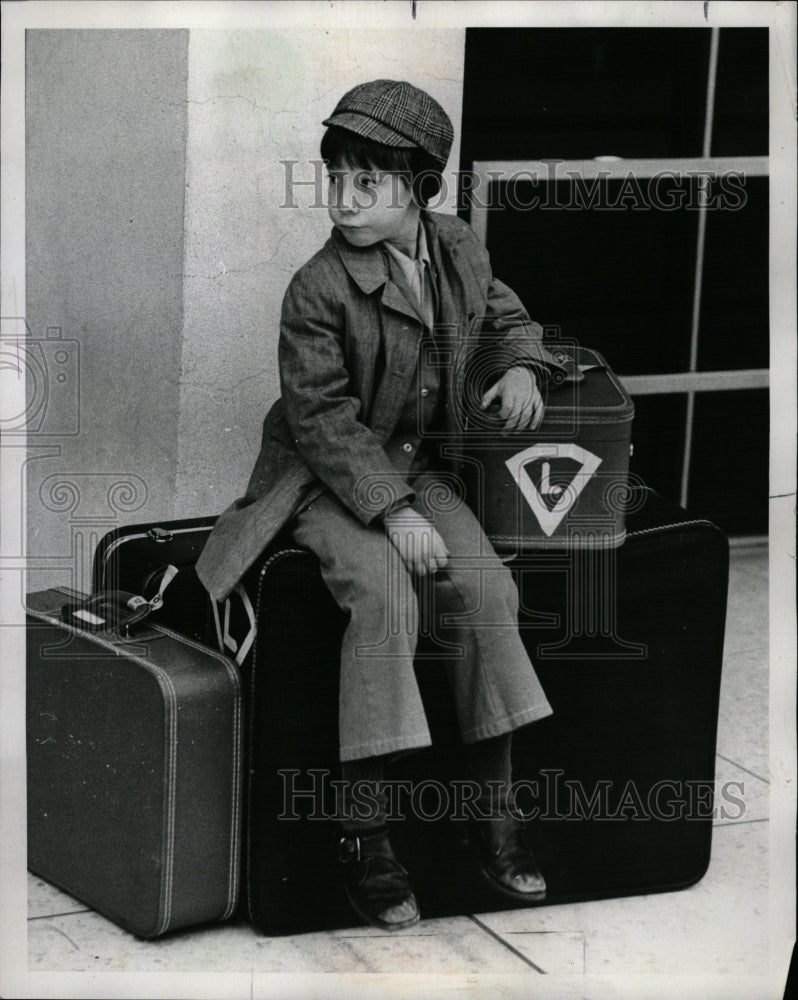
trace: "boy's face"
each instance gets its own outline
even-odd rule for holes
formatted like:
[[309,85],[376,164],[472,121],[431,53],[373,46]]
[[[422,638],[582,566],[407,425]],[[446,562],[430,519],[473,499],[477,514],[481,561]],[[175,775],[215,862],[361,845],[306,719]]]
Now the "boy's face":
[[395,173],[344,166],[329,170],[328,207],[330,219],[351,246],[366,247],[385,240],[412,254],[415,248],[419,212],[406,179]]

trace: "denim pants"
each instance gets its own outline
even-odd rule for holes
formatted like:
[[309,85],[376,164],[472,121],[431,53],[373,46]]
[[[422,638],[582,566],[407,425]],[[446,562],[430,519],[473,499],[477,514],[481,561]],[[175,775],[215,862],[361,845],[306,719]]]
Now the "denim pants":
[[324,494],[296,517],[292,530],[296,542],[314,551],[320,559],[322,576],[336,603],[350,615],[341,650],[339,717],[340,760],[346,761],[430,745],[431,739],[413,667],[419,624],[419,599],[430,602],[422,618],[436,629],[435,638],[446,645],[446,671],[453,695],[461,736],[465,744],[496,736],[550,715],[552,711],[520,638],[517,624],[518,594],[512,575],[495,553],[471,509],[432,473],[424,473],[411,482],[417,494],[413,507],[432,521],[450,553],[447,567],[417,588],[381,524],[365,527],[330,494]]

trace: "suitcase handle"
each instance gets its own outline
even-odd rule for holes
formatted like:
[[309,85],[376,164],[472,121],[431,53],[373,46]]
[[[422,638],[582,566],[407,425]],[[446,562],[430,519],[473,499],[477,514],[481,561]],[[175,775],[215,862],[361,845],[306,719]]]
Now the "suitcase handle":
[[[569,383],[583,382],[586,372],[601,370],[606,370],[606,365],[596,361],[584,364],[579,362],[578,357],[579,347],[571,354],[564,349],[558,348],[551,354],[559,367],[545,366],[549,385],[555,389]],[[498,399],[494,399],[483,412],[493,416],[501,409],[501,403]]]
[[178,571],[175,567],[170,565],[165,572],[157,593],[150,601],[140,595],[118,590],[103,590],[87,598],[65,604],[61,610],[61,617],[64,622],[85,631],[93,632],[106,631],[115,631],[123,638],[129,638],[132,627],[140,623],[163,604],[163,593]]
[[94,633],[102,631],[114,631],[124,638],[130,635],[130,628],[148,616],[153,609],[144,598],[124,591],[108,590],[99,592],[85,599],[65,604],[61,610],[61,617],[64,622],[82,630]]
[[556,348],[552,349],[552,355],[560,367],[550,372],[550,381],[555,388],[568,383],[583,382],[586,372],[598,370],[606,370],[606,363],[596,357],[594,352],[588,350],[588,356],[592,355],[593,359],[587,363],[581,363],[580,358],[584,349],[580,347],[572,347],[570,348]]

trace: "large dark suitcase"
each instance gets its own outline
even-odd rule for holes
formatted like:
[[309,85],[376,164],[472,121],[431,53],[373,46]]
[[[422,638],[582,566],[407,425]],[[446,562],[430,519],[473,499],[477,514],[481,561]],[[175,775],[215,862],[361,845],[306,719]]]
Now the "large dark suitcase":
[[[645,489],[628,497],[627,540],[618,550],[531,553],[510,563],[521,591],[520,630],[554,710],[553,716],[519,730],[514,737],[513,766],[519,805],[534,817],[528,822],[549,886],[545,904],[682,888],[700,879],[709,863],[713,809],[714,755],[727,588],[728,544],[721,531]],[[267,934],[345,926],[354,920],[344,900],[334,854],[334,782],[337,778],[338,653],[345,620],[324,586],[314,556],[280,540],[255,564],[229,600],[215,610],[206,596],[205,623],[194,622],[206,640],[216,634],[243,663],[248,721],[244,896],[250,918]],[[393,760],[386,774],[395,784],[396,814],[407,818],[393,824],[392,841],[411,873],[424,916],[505,910],[515,904],[479,880],[463,822],[451,817],[458,809],[457,779],[464,777],[453,708],[436,650],[428,639],[420,644],[416,667],[435,746]],[[96,586],[112,578],[129,587],[146,575],[154,588],[166,562],[185,563],[184,586],[191,586],[191,570],[182,556],[213,524],[210,519],[180,535],[181,523],[121,530],[99,547],[95,566]],[[721,806],[740,810],[731,800]]]
[[61,621],[61,609],[77,596],[67,590],[47,590],[27,596],[27,675],[28,866],[30,870],[141,937],[155,937],[173,929],[229,917],[236,911],[239,883],[242,720],[240,678],[230,659],[166,628],[144,624],[126,640],[110,631],[91,633]]

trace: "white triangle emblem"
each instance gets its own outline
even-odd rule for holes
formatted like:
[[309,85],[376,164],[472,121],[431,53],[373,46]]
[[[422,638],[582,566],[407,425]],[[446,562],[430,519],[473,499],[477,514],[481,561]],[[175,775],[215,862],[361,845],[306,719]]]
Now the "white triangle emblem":
[[[601,464],[602,459],[574,443],[559,444],[537,444],[510,457],[505,464],[546,536],[550,537],[573,506],[590,479]],[[561,466],[560,475],[551,480],[552,459]],[[537,483],[532,475],[533,470],[536,474]]]

